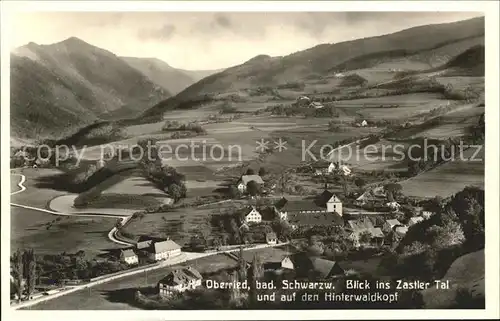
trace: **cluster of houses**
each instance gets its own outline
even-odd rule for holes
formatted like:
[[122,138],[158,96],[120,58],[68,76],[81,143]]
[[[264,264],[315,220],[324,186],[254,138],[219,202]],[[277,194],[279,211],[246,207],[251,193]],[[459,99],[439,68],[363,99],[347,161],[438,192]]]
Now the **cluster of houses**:
[[366,217],[364,219],[356,220],[347,220],[347,228],[350,232],[349,236],[356,247],[361,246],[364,240],[362,240],[362,235],[365,234],[368,236],[368,242],[365,241],[363,245],[383,245],[387,236],[393,233],[402,238],[407,232],[410,226],[414,225],[430,217],[433,213],[424,210],[420,216],[411,217],[406,225],[395,219],[386,219],[380,226],[376,227],[373,221]]
[[307,107],[311,108],[318,109],[324,108],[324,105],[319,102],[311,100],[312,99],[306,96],[300,96],[296,99],[296,103],[298,107]]
[[181,293],[187,290],[192,290],[202,285],[203,277],[197,270],[190,266],[186,267],[171,269],[158,283],[157,287],[158,293],[160,297],[168,297],[175,293]]
[[352,175],[352,171],[351,170],[348,166],[344,164],[340,164],[339,162],[323,162],[319,161],[311,165],[312,168],[315,176],[322,176],[329,175],[333,173],[338,172],[344,176],[348,176]]
[[[409,227],[422,221],[429,218],[433,213],[426,211],[422,211],[420,216],[412,217],[406,225],[401,223],[396,219],[387,219],[383,223],[377,224],[368,218],[352,220],[345,220],[342,201],[333,193],[325,189],[322,193],[315,198],[311,199],[297,199],[289,200],[283,197],[271,206],[260,209],[254,206],[248,207],[244,212],[242,225],[247,225],[251,223],[260,223],[266,221],[271,221],[277,218],[288,222],[292,229],[296,229],[300,227],[315,226],[332,226],[343,227],[350,232],[350,237],[357,247],[370,244],[375,245],[382,245],[387,235],[393,232],[400,236],[405,235]],[[393,210],[399,210],[400,204],[394,201],[385,204]],[[368,194],[365,193],[356,200],[358,204],[362,204],[369,199]],[[266,242],[269,244],[275,244],[276,236],[273,232],[273,235],[266,236]],[[362,239],[362,234],[367,234],[370,239],[368,243]]]
[[248,207],[244,214],[244,224],[253,223],[260,223],[264,221],[271,221],[278,217],[282,220],[288,221],[293,229],[303,226],[326,225],[324,224],[343,226],[342,212],[343,212],[341,200],[334,194],[326,190],[315,199],[297,200],[289,200],[283,197],[270,207],[260,210],[253,206]]
[[259,185],[260,186],[264,185],[264,182],[260,175],[253,174],[251,175],[242,175],[238,182],[237,183],[237,188],[241,193],[245,193],[247,191],[247,187],[249,182],[253,181]]
[[[264,270],[279,273],[294,271],[297,277],[328,279],[333,279],[345,275],[344,269],[340,266],[338,262],[314,256],[310,256],[303,252],[291,255],[287,255],[275,261],[268,261],[263,264]],[[160,297],[167,298],[176,293],[181,293],[189,290],[193,290],[203,285],[203,278],[200,272],[191,266],[170,269],[164,277],[157,283],[157,290]],[[237,259],[237,256],[231,253],[232,259]],[[251,270],[251,264],[247,263],[247,268]]]
[[173,241],[169,239],[167,240],[159,241],[147,240],[138,242],[135,249],[125,249],[121,251],[120,256],[120,260],[125,263],[129,265],[134,265],[139,263],[139,259],[140,257],[148,259],[152,261],[158,261],[170,259],[178,256],[182,254],[181,246]]

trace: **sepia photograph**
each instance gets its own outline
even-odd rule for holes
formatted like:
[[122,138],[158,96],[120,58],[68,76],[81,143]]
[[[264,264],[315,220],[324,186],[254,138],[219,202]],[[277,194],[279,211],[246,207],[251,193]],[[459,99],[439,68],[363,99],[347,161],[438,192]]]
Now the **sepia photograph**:
[[339,11],[344,2],[296,3],[262,1],[256,5],[233,2],[171,5],[159,2],[142,7],[140,2],[112,3],[108,7],[89,2],[42,5],[7,1],[2,8],[2,280],[10,274],[10,298],[2,291],[2,300],[11,311],[132,311],[145,314],[158,310],[201,312],[231,310],[241,318],[250,318],[248,311],[282,311],[260,318],[294,317],[293,311],[404,310],[461,310],[498,313],[498,201],[498,74],[498,60],[498,50],[498,29],[490,39],[488,22],[498,23],[498,13],[485,12],[486,5],[457,10],[436,10],[430,2],[413,3],[413,9],[398,9],[399,2],[372,5],[360,3]]

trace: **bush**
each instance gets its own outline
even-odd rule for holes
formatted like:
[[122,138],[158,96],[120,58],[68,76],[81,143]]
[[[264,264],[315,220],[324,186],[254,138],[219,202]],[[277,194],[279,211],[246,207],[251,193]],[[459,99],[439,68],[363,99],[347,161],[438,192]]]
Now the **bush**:
[[361,76],[357,74],[351,74],[344,77],[339,85],[339,87],[349,87],[362,86],[366,85],[368,81],[364,78]]
[[220,108],[220,114],[235,113],[237,113],[237,109],[228,102],[224,102]]

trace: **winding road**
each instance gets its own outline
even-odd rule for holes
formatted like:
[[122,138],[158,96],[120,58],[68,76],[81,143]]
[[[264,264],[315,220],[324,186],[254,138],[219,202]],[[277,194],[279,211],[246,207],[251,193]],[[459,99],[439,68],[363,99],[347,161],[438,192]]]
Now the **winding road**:
[[[197,259],[218,254],[239,251],[239,248],[202,253],[184,252],[182,256],[175,257],[169,260],[161,261],[142,268],[129,271],[127,270],[110,275],[100,277],[96,280],[81,285],[71,286],[67,286],[56,290],[57,292],[47,295],[39,294],[30,300],[19,303],[10,303],[13,309],[18,309],[27,308],[42,302],[53,299],[74,292],[88,288],[117,279],[149,271],[167,267],[173,265],[178,264]],[[133,216],[121,216],[109,214],[87,213],[65,213],[13,203],[10,205],[56,215],[71,216],[90,216],[113,217],[122,219],[121,223],[124,224]],[[258,244],[251,247],[243,248],[243,251],[253,250],[281,246],[288,244],[288,242],[276,244]],[[132,246],[133,244],[121,241],[116,238],[117,228],[113,227],[108,234],[108,238],[113,242],[123,245]],[[11,193],[11,195],[23,192],[27,188],[23,185],[26,181],[26,177],[22,174],[12,173],[10,174],[19,176],[22,178],[18,184],[20,190]]]
[[[116,218],[121,219],[121,224],[124,225],[131,217],[131,215],[125,216],[117,214],[105,213],[89,213],[85,212],[79,213],[68,213],[56,211],[35,207],[10,202],[10,205],[16,207],[42,212],[54,215],[65,216],[75,216],[94,217],[99,216],[97,217]],[[129,246],[133,245],[133,244],[119,240],[116,236],[117,228],[113,227],[109,232],[107,236],[109,240],[117,244]],[[27,188],[23,185],[26,181],[26,176],[22,174],[12,173],[10,174],[21,177],[20,181],[17,185],[20,189],[14,192],[11,192],[11,196],[25,191]]]

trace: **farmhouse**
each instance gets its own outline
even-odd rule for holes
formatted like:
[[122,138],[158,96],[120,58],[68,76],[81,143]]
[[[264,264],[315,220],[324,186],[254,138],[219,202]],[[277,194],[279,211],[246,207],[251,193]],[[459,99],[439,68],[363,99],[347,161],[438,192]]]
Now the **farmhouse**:
[[171,270],[165,277],[158,282],[158,294],[163,297],[168,297],[174,293],[178,293],[183,292],[187,290],[192,290],[200,286],[201,286],[202,280],[203,279],[200,273],[195,269],[190,266],[186,268],[180,268]]
[[408,231],[408,227],[406,226],[396,226],[394,230],[395,233],[400,236],[404,236]]
[[362,206],[367,204],[367,202],[372,201],[374,197],[370,191],[366,191],[361,195],[354,201],[354,204],[358,206]]
[[150,248],[149,258],[156,261],[169,259],[177,256],[181,254],[181,246],[171,240],[165,240],[167,241],[155,242]]
[[303,107],[307,106],[311,103],[311,99],[309,97],[305,96],[299,96],[296,101],[298,107]]
[[248,210],[247,214],[245,214],[245,223],[260,223],[262,220],[262,216],[259,212],[255,207],[250,207]]
[[430,211],[423,211],[422,210],[421,215],[424,219],[429,219],[434,213]]
[[314,170],[314,174],[317,176],[323,175],[327,175],[335,171],[336,167],[336,165],[332,162],[328,163],[330,164],[325,164],[321,162],[318,162],[312,166]]
[[277,237],[276,233],[272,232],[266,234],[266,243],[270,245],[274,245],[277,244]]
[[411,226],[418,223],[423,221],[425,219],[422,217],[412,217],[408,222],[408,226]]
[[323,279],[327,279],[342,275],[344,274],[344,270],[339,266],[338,262],[324,259],[317,257],[313,257],[309,256],[304,253],[299,253],[293,256],[293,265],[297,274],[303,276],[314,277]]
[[309,108],[313,108],[318,109],[324,108],[323,104],[322,104],[319,102],[313,102],[309,104]]
[[390,202],[386,203],[386,207],[387,205],[391,210],[395,211],[399,211],[399,210],[401,206],[400,204],[394,201],[392,202]]
[[257,184],[262,185],[265,183],[259,175],[243,175],[238,182],[237,185],[238,190],[243,193],[244,192],[245,192],[247,188],[247,184],[251,181],[255,181]]
[[123,263],[124,262],[129,265],[137,264],[138,262],[138,257],[134,252],[132,249],[121,250],[120,259]]
[[387,233],[392,231],[394,227],[402,225],[397,219],[390,219],[385,221],[382,227],[383,232]]
[[360,236],[364,233],[369,233],[371,238],[370,242],[376,244],[383,243],[384,235],[381,229],[374,227],[372,222],[367,218],[361,220],[348,220],[348,227],[351,231],[350,237],[353,241],[356,247],[360,247]]
[[338,197],[329,191],[326,190],[314,200],[295,200],[289,201],[285,198],[283,198],[274,205],[281,219],[289,219],[289,215],[292,214],[297,217],[304,215],[326,213],[336,213],[333,217],[337,216],[342,217],[342,203]]
[[351,175],[352,172],[347,165],[341,165],[340,164],[339,169],[344,176],[348,176]]
[[288,214],[288,221],[293,229],[296,229],[301,226],[336,226],[341,227],[345,224],[342,218],[337,212],[330,213],[324,212],[308,214],[303,214],[295,212]]
[[293,270],[294,268],[294,264],[289,256],[285,256],[281,261],[281,268],[286,269]]

